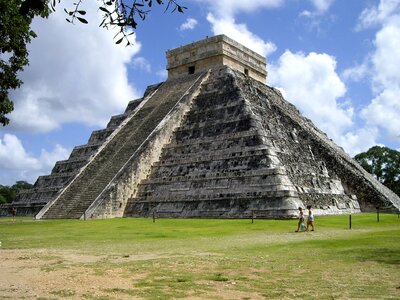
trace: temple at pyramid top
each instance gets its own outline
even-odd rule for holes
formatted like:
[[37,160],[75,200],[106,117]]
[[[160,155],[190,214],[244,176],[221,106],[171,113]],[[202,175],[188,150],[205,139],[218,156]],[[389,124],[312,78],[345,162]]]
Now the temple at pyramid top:
[[235,41],[225,35],[217,35],[171,50],[166,53],[168,63],[167,67],[169,79],[197,73],[223,66],[227,66],[263,83],[266,83],[267,74],[266,67],[266,58],[258,54],[250,49]]

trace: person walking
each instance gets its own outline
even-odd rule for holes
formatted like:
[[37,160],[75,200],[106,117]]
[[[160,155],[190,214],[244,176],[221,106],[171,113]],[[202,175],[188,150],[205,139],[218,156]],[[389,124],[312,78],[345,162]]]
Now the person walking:
[[302,208],[300,207],[298,208],[299,212],[298,223],[297,230],[294,232],[299,232],[299,230],[303,231],[305,230],[304,219],[304,213]]
[[13,206],[11,210],[12,216],[12,221],[15,221],[17,212],[17,209],[14,207]]
[[311,231],[314,231],[314,217],[313,213],[311,209],[312,208],[310,204],[309,206],[307,206],[308,211],[307,226],[306,230],[309,231],[309,227],[311,226]]

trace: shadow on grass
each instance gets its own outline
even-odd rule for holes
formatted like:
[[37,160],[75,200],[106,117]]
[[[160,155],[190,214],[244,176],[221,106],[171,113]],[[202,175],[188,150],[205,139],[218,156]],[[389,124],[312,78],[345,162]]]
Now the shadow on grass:
[[395,265],[400,265],[400,248],[391,249],[385,248],[379,248],[375,249],[363,249],[356,257],[358,260],[363,261],[372,261],[380,263]]

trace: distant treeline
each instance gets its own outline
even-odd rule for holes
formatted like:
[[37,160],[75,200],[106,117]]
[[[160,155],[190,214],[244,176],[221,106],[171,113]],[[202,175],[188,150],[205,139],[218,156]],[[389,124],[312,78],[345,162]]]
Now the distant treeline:
[[400,152],[396,150],[381,146],[373,146],[368,151],[359,154],[354,157],[357,162],[368,172],[372,174],[377,180],[390,189],[400,197]]
[[17,181],[14,185],[10,186],[6,186],[0,185],[0,204],[10,203],[14,201],[19,191],[32,188],[33,185],[25,181]]

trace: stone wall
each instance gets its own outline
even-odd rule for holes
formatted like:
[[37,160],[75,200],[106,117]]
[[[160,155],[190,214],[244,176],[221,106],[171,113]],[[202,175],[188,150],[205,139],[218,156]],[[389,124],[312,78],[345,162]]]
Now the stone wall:
[[181,47],[167,51],[167,59],[168,63],[167,67],[169,79],[189,74],[189,68],[195,68],[191,71],[198,72],[203,72],[209,69],[222,67],[224,65],[243,73],[265,84],[267,75],[266,66],[266,59],[262,56],[242,45],[224,35],[218,35]]

